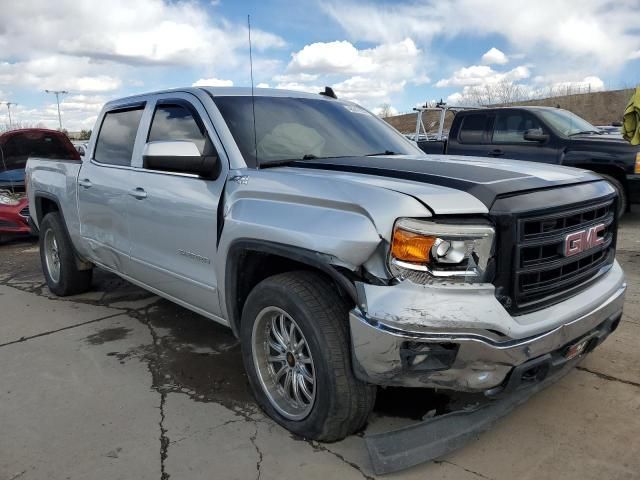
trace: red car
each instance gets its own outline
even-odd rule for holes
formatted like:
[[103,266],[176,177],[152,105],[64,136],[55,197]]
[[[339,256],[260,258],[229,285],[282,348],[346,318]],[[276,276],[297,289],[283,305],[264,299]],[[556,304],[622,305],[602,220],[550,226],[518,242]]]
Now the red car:
[[80,156],[66,135],[58,131],[45,129],[20,129],[6,132],[0,135],[0,242],[6,241],[16,235],[24,235],[32,233],[29,223],[29,209],[25,189],[25,168],[28,157],[59,158],[80,161]]

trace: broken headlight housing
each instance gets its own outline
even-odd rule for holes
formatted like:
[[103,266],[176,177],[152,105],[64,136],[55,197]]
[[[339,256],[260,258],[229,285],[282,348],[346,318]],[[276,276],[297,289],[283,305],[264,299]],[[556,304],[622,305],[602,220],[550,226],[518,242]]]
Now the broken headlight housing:
[[481,221],[449,223],[405,218],[401,218],[395,223],[389,257],[389,268],[392,275],[397,278],[408,279],[417,283],[450,282],[469,282],[476,283],[486,281],[487,269],[493,254],[495,231],[490,223]]

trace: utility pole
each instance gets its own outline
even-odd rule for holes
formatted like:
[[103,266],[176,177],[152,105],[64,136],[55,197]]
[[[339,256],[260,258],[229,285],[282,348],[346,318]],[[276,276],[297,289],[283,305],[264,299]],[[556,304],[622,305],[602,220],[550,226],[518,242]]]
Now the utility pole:
[[11,108],[11,106],[16,106],[17,104],[18,103],[8,102],[4,102],[2,103],[6,104],[8,110],[9,126],[10,130],[12,127]]
[[44,92],[55,94],[56,98],[57,105],[57,109],[59,121],[59,130],[62,131],[62,126],[60,110],[60,95],[68,94],[70,92],[63,90],[48,90],[48,89]]

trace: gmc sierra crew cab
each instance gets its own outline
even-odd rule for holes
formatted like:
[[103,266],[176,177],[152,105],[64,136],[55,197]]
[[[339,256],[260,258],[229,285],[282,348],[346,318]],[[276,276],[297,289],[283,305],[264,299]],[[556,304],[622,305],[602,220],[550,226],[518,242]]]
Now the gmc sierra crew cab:
[[[515,159],[582,168],[598,173],[612,184],[619,197],[619,214],[626,212],[632,203],[640,203],[640,147],[632,145],[622,138],[604,134],[601,130],[573,113],[559,108],[530,106],[469,109],[463,109],[441,105],[434,108],[417,108],[416,137],[418,146],[427,153]],[[433,110],[440,112],[439,134],[428,136],[424,134],[423,112]],[[454,116],[448,136],[442,135],[446,112],[454,112]]]
[[[354,103],[337,99],[329,89],[321,95],[279,90],[205,87],[164,91],[111,101],[101,110],[83,161],[29,158],[26,171],[30,209],[39,231],[42,265],[48,288],[57,295],[71,295],[90,289],[93,268],[102,268],[230,328],[241,342],[244,365],[257,402],[274,420],[296,434],[321,441],[337,441],[363,427],[374,404],[377,386],[427,387],[482,394],[506,413],[527,392],[556,379],[611,334],[621,319],[626,282],[615,258],[618,196],[608,182],[588,171],[539,163],[468,157],[426,155],[383,121]],[[475,429],[486,428],[488,408],[469,413],[463,429],[448,423],[447,437],[416,436],[426,449],[395,442],[386,449],[383,439],[373,438],[370,448],[378,473],[414,464],[455,447]]]

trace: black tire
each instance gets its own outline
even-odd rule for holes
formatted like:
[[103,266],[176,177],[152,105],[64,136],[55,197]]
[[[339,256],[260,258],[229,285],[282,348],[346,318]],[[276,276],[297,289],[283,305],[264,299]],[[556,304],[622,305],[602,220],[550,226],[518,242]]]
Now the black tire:
[[[45,215],[40,225],[40,236],[39,241],[41,262],[44,276],[48,287],[51,292],[58,296],[67,296],[82,293],[88,291],[91,287],[93,269],[81,270],[77,269],[75,251],[64,226],[60,215],[56,211]],[[59,275],[57,280],[53,278],[49,271],[47,262],[45,256],[45,239],[47,232],[51,232],[58,246],[58,254],[60,269]]]
[[[252,290],[243,309],[240,333],[244,366],[256,399],[264,411],[277,422],[292,432],[304,438],[328,442],[340,440],[364,427],[375,402],[376,388],[357,379],[353,374],[351,362],[348,320],[349,305],[340,296],[325,278],[313,272],[299,271],[275,275],[264,280]],[[269,307],[277,307],[294,319],[307,341],[314,363],[316,392],[313,407],[306,417],[300,420],[291,420],[280,414],[272,404],[264,390],[253,360],[252,339],[253,326],[259,313]]]
[[629,205],[628,202],[628,196],[625,188],[621,181],[611,175],[601,174],[599,175],[609,182],[616,191],[618,195],[618,207],[617,216],[619,220],[628,210]]

